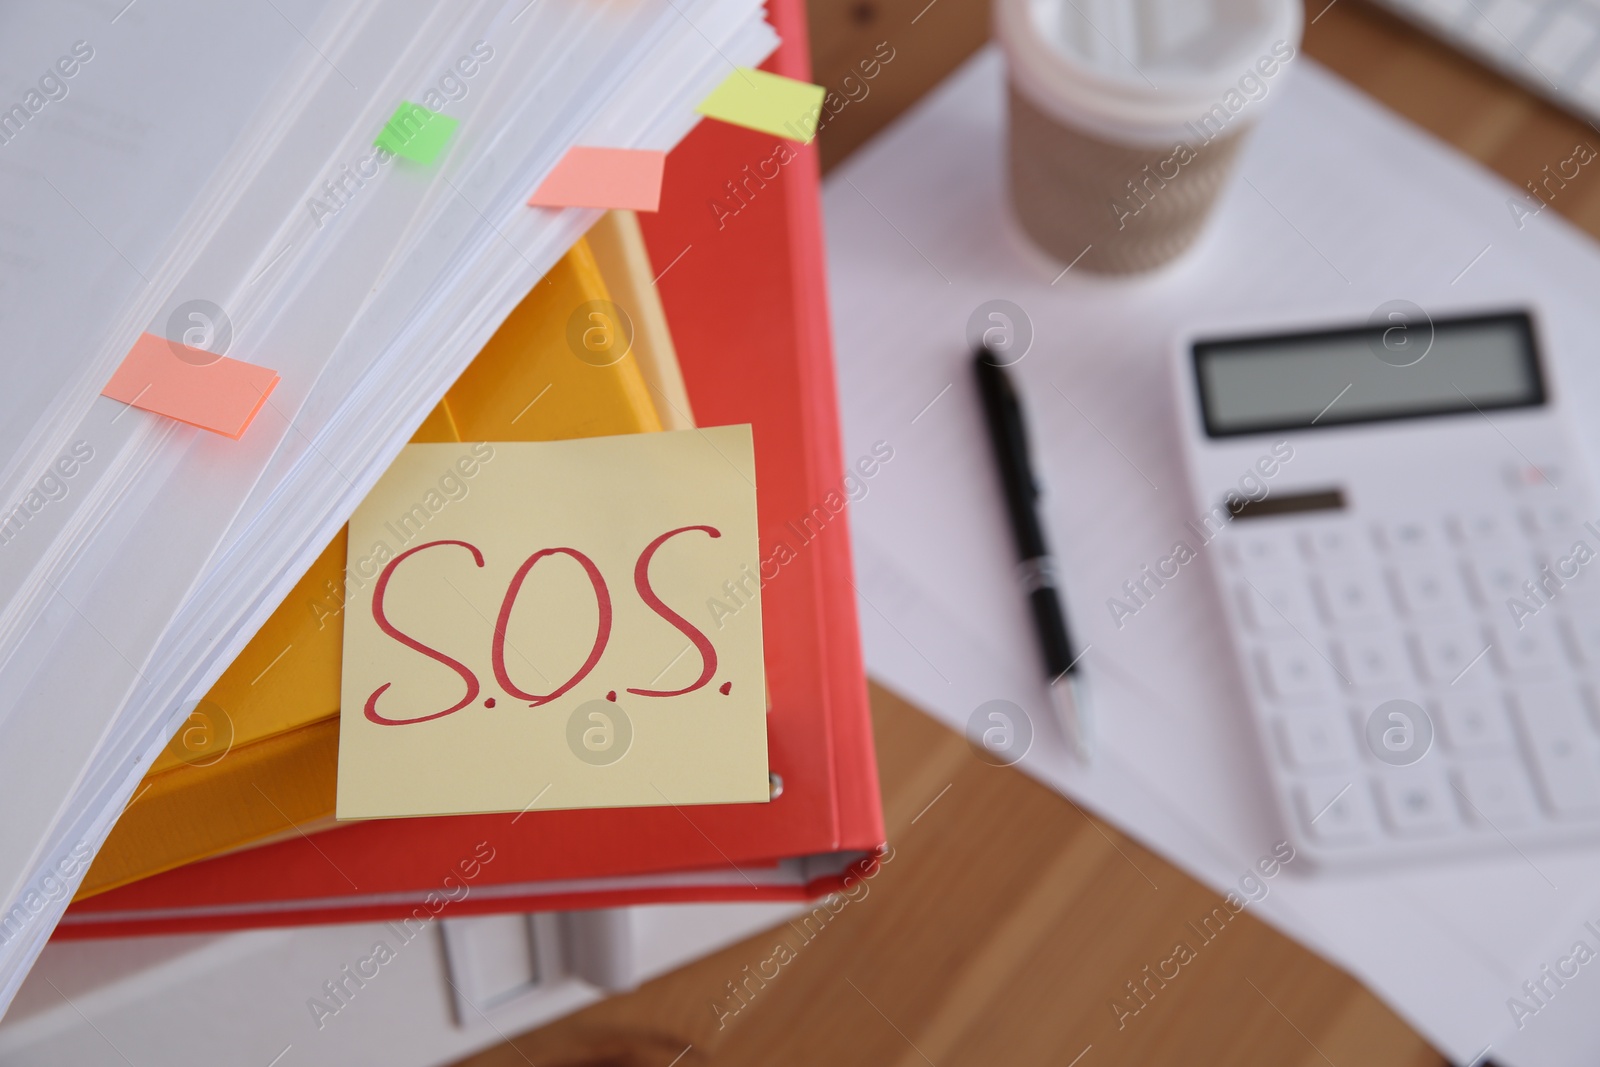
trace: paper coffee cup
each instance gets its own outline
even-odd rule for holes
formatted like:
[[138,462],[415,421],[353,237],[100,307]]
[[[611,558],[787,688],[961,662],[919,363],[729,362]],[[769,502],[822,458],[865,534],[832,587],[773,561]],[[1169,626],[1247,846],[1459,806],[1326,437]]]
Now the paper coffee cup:
[[1022,228],[1036,245],[1060,262],[1110,274],[1149,270],[1177,256],[1195,241],[1231,169],[1241,143],[1269,100],[1280,94],[1287,71],[1298,57],[1302,18],[1299,0],[995,0],[995,30],[1007,60],[1009,84],[1009,177],[1013,210]]

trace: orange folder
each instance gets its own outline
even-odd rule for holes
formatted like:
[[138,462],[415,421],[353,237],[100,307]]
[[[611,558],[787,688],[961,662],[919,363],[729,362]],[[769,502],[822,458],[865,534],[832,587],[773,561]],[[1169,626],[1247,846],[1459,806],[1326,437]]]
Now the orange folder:
[[[333,825],[343,625],[341,606],[347,539],[342,529],[224,674],[156,761],[95,859],[75,900],[207,857]],[[569,347],[567,325],[574,307],[610,296],[588,243],[580,240],[517,307],[414,435],[415,442],[546,440],[660,430],[662,426],[633,352],[605,367],[580,359]]]

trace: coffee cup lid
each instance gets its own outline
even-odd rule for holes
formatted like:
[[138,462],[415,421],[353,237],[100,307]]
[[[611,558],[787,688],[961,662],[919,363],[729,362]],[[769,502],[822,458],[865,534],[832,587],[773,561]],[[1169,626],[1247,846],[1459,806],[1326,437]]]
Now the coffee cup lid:
[[1188,128],[1214,115],[1206,129],[1220,128],[1267,97],[1282,66],[1296,55],[1303,17],[1299,0],[995,0],[995,26],[1015,87],[1050,116],[1113,142],[1160,146],[1195,138]]

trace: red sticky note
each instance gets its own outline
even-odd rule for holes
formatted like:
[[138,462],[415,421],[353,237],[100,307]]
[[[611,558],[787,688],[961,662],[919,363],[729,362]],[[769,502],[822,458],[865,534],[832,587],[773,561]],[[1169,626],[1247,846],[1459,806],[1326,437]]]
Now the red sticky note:
[[658,211],[665,159],[663,151],[575,146],[568,151],[527,202],[531,207],[580,207],[645,211]]
[[234,439],[239,440],[280,379],[278,374],[268,368],[212,354],[144,332],[104,388],[101,394],[141,409],[181,421]]

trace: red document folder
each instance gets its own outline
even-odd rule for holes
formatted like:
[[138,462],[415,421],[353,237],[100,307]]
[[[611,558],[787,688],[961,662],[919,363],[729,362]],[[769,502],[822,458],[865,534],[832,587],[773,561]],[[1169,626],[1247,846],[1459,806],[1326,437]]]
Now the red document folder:
[[[829,507],[846,497],[826,299],[816,146],[786,146],[795,155],[770,179],[779,140],[765,134],[705,121],[668,157],[660,214],[643,219],[646,236],[698,423],[709,425],[750,422],[754,426],[761,540],[771,770],[783,780],[782,794],[769,804],[564,811],[363,822],[193,864],[82,901],[68,909],[56,937],[98,937],[401,918],[423,909],[455,915],[711,900],[801,899],[839,888],[847,871],[870,863],[884,837],[853,590],[846,512]],[[771,0],[769,17],[785,42],[766,68],[792,77],[809,78],[803,0]]]

